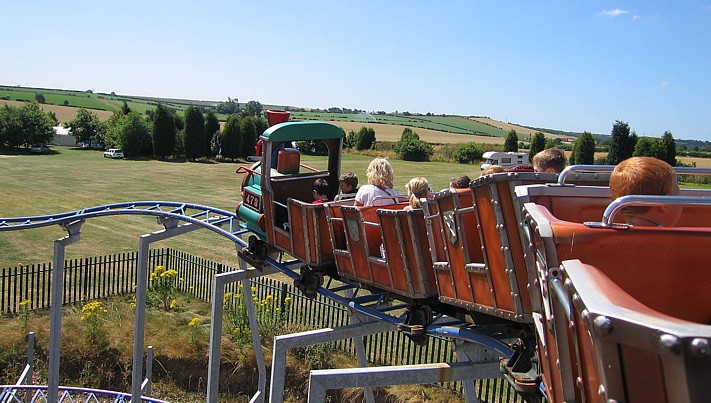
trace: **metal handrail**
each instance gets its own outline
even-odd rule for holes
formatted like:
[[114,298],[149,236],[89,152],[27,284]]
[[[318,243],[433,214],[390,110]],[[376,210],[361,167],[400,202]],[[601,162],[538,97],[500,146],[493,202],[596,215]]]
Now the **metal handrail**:
[[[558,185],[564,185],[566,180],[572,173],[577,172],[604,173],[611,173],[614,169],[616,165],[573,165],[565,168],[558,176]],[[677,174],[688,174],[707,175],[711,174],[711,168],[683,167],[673,167],[673,168]]]
[[568,176],[575,172],[581,172],[604,173],[610,173],[615,167],[615,165],[573,165],[567,167],[559,174],[558,179],[558,185],[564,185],[566,180]]
[[603,213],[602,220],[600,223],[585,223],[585,225],[592,226],[598,224],[603,227],[613,227],[615,215],[627,206],[664,206],[669,205],[696,206],[711,206],[711,197],[705,196],[673,196],[669,195],[665,196],[657,195],[629,195],[618,198],[609,204]]

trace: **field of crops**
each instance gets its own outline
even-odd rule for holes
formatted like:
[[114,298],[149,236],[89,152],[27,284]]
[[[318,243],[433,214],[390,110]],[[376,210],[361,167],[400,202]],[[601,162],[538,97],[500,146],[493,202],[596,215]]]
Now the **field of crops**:
[[[219,101],[189,100],[117,95],[79,91],[33,88],[0,86],[0,101],[34,101],[36,94],[40,93],[45,97],[45,106],[65,106],[75,108],[85,108],[97,111],[104,110],[112,113],[122,107],[124,100],[130,109],[142,113],[155,108],[159,102],[177,110],[180,115],[189,105],[202,106],[215,106]],[[339,122],[375,123],[463,135],[470,135],[490,137],[505,137],[508,131],[491,124],[460,116],[390,115],[361,113],[353,114],[318,112],[293,112],[292,120],[317,120]],[[224,121],[229,116],[217,113],[218,119]],[[264,109],[274,107],[270,105],[263,105]]]

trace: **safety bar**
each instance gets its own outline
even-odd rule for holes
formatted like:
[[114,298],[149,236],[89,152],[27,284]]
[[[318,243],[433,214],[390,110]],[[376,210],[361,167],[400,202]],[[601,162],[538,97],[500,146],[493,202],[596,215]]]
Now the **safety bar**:
[[[558,176],[558,185],[564,185],[568,176],[575,172],[607,173],[611,173],[614,169],[616,165],[573,165],[565,168]],[[683,167],[674,167],[675,172],[678,174],[690,174],[707,175],[711,174],[711,168]]]
[[602,222],[598,223],[590,222],[585,223],[586,226],[597,227],[610,227],[614,225],[614,221],[615,215],[625,207],[633,205],[642,206],[669,205],[669,204],[687,206],[711,206],[711,197],[705,196],[692,196],[648,195],[629,195],[618,198],[609,204],[603,213]]
[[235,172],[235,173],[239,174],[248,173],[255,175],[261,175],[261,172],[255,170],[250,167],[244,166],[239,166]]
[[318,169],[304,164],[302,163],[298,164],[302,167],[311,171],[317,172],[322,171]]
[[559,175],[558,178],[558,185],[564,185],[566,180],[568,176],[575,172],[607,173],[610,173],[615,167],[615,165],[574,165],[566,167]]
[[398,195],[382,196],[376,196],[373,200],[373,205],[375,205],[375,201],[380,200],[393,200],[396,205],[398,201],[405,202],[409,200],[409,196],[401,194],[396,194]]

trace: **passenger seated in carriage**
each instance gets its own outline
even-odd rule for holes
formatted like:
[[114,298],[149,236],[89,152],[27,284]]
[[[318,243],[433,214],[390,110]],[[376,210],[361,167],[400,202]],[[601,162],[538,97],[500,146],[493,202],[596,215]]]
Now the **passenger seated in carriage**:
[[421,209],[422,207],[422,198],[430,198],[432,194],[429,183],[426,178],[422,177],[414,177],[406,184],[406,188],[409,199],[409,204],[403,208],[404,210]]
[[312,191],[314,199],[313,204],[319,204],[324,203],[330,201],[327,193],[329,188],[328,182],[324,178],[320,178],[315,180],[312,186]]
[[547,173],[560,173],[566,167],[566,160],[562,151],[555,148],[550,148],[539,152],[533,157],[532,164],[534,168],[534,172]]
[[[506,170],[503,166],[497,165],[491,165],[482,171],[480,176],[485,176],[487,175],[506,172]],[[468,184],[467,187],[469,187]]]
[[394,175],[392,167],[386,158],[376,158],[371,161],[366,171],[367,184],[360,187],[355,197],[355,206],[378,206],[382,205],[395,204],[395,200],[386,198],[376,199],[378,197],[385,197],[396,196],[397,192],[393,189]]
[[454,178],[450,181],[450,189],[465,189],[469,188],[469,185],[471,181],[470,177],[466,175],[462,175]]
[[359,191],[358,182],[358,177],[352,172],[346,172],[348,173],[341,174],[339,178],[339,187],[342,194],[355,194]]
[[[628,195],[679,195],[679,188],[676,173],[668,163],[652,157],[632,157],[618,164],[613,171],[610,177],[610,194],[612,200]],[[621,212],[628,224],[640,226],[675,226],[681,215],[682,207],[671,205],[659,205],[655,206],[635,206],[625,207]]]

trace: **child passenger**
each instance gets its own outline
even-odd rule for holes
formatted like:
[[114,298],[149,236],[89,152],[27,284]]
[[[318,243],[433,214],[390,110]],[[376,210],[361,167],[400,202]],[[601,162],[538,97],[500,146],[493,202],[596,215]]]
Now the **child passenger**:
[[471,181],[470,177],[466,175],[462,175],[454,178],[450,181],[450,189],[464,189],[469,188],[469,185]]
[[485,169],[481,172],[481,176],[489,175],[491,174],[502,173],[506,172],[506,170],[503,166],[499,165],[490,165]]
[[342,194],[353,194],[357,193],[359,189],[358,186],[358,177],[352,172],[348,172],[343,174],[339,176],[339,187]]
[[533,157],[532,164],[535,172],[552,173],[560,173],[565,168],[566,160],[562,151],[555,148],[550,148],[539,152]]
[[320,204],[329,201],[328,192],[329,187],[328,182],[324,179],[320,178],[315,180],[312,186],[312,191],[314,199],[313,204]]
[[414,177],[406,184],[406,188],[409,199],[409,205],[403,208],[404,210],[421,209],[422,207],[422,198],[429,198],[431,195],[431,190],[428,181],[423,177]]
[[366,176],[368,184],[361,186],[355,196],[355,206],[377,206],[382,205],[395,204],[395,200],[391,198],[375,199],[378,197],[385,197],[396,196],[397,192],[393,188],[394,175],[392,167],[386,158],[375,158],[370,163],[366,171]]
[[[612,200],[628,195],[679,195],[679,188],[675,171],[667,162],[651,157],[633,157],[618,164],[613,171],[610,178],[610,192]],[[635,206],[625,207],[621,213],[628,224],[640,226],[675,226],[681,215],[682,207],[673,205],[657,205],[653,206]]]

